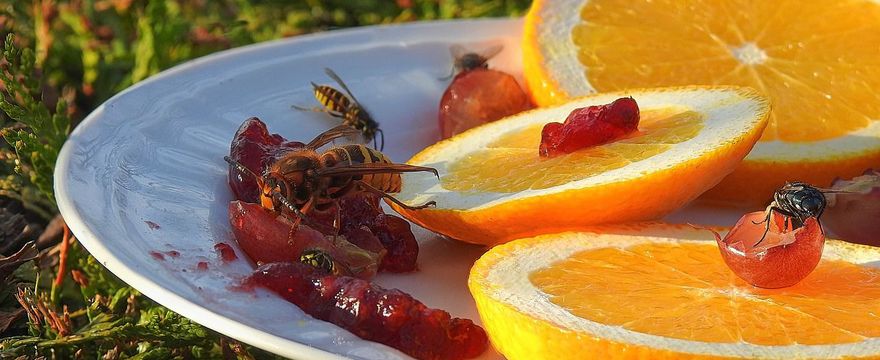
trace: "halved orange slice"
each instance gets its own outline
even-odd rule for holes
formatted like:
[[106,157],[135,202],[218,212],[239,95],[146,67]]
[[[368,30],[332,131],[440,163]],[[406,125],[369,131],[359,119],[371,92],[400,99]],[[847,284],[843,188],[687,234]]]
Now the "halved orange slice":
[[536,0],[526,18],[523,44],[525,77],[530,91],[538,104],[546,105],[591,93],[643,87],[690,85],[733,85],[753,87],[769,97],[774,106],[768,126],[760,141],[738,169],[705,196],[709,199],[749,204],[766,203],[774,191],[788,181],[803,181],[827,187],[835,177],[850,178],[880,164],[880,101],[876,95],[880,82],[880,2],[864,0],[843,1],[835,0],[787,1],[746,0],[665,0],[643,1],[609,0]]
[[470,274],[469,285],[484,325],[494,346],[509,359],[552,359],[577,354],[591,358],[616,359],[717,358],[739,357],[791,359],[800,358],[880,358],[880,249],[832,240],[827,242],[822,260],[814,272],[794,287],[772,290],[755,288],[742,281],[727,268],[710,233],[685,226],[655,224],[599,229],[595,232],[564,233],[519,240],[493,248],[477,261]]
[[[534,110],[478,127],[429,147],[413,157],[409,164],[434,167],[440,172],[440,182],[431,174],[406,174],[398,199],[413,205],[435,200],[438,207],[412,211],[391,205],[408,219],[431,230],[463,241],[486,244],[495,244],[519,237],[595,224],[654,219],[676,210],[716,184],[735,167],[750,150],[766,124],[769,106],[766,100],[750,89],[733,87],[683,87],[600,94],[581,98],[559,106]],[[615,142],[548,159],[540,157],[538,150],[542,127],[548,122],[563,121],[573,109],[607,103],[624,96],[633,96],[641,108],[641,123],[637,134]]]

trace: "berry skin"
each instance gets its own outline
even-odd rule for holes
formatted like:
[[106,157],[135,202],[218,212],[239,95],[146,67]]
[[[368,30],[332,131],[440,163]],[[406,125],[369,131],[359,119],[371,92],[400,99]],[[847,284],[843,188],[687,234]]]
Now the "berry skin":
[[[294,141],[288,142],[278,134],[270,134],[265,124],[259,118],[253,117],[244,121],[235,134],[230,149],[230,158],[237,161],[258,176],[262,174],[264,169],[278,156],[291,149],[304,147],[303,143]],[[259,202],[259,191],[255,178],[249,174],[242,174],[230,166],[228,180],[230,186],[236,199],[248,202]]]
[[391,346],[417,359],[463,359],[475,357],[484,352],[488,345],[488,339],[483,329],[466,319],[452,318],[446,311],[429,308],[411,296],[397,289],[385,289],[367,281],[351,277],[322,274],[319,270],[301,263],[275,263],[261,266],[245,281],[244,287],[260,286],[271,290],[302,309],[306,313],[318,319],[330,322],[345,329],[362,338]]
[[541,142],[539,148],[539,154],[543,157],[552,157],[573,152],[585,148],[605,144],[624,137],[630,134],[638,129],[640,114],[636,101],[632,98],[620,98],[609,104],[575,109],[569,114],[564,123],[549,122],[542,130]]
[[795,229],[784,227],[784,216],[775,212],[771,219],[770,229],[761,241],[766,225],[763,221],[766,215],[763,211],[745,214],[723,239],[715,232],[715,237],[724,261],[735,274],[753,286],[771,289],[792,286],[804,279],[815,269],[821,259],[825,238],[823,231],[816,218],[809,217],[803,226]]
[[361,278],[372,278],[376,273],[382,254],[369,251],[350,243],[345,236],[326,235],[303,224],[294,230],[288,220],[279,218],[257,204],[234,201],[229,204],[229,216],[234,235],[239,245],[251,260],[259,264],[277,262],[297,262],[305,251],[315,249],[325,251],[338,264],[337,269],[344,274]]
[[473,70],[461,72],[456,76],[442,96],[440,104],[439,121],[442,139],[445,139],[471,128],[503,118],[532,108],[532,104],[512,75],[496,70],[478,68]]

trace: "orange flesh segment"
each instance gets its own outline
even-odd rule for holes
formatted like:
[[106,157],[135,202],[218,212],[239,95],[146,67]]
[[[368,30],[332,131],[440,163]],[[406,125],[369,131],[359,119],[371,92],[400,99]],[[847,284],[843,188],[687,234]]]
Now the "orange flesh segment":
[[472,152],[465,157],[450,165],[448,174],[440,180],[444,188],[455,191],[474,191],[508,193],[532,189],[543,189],[583,179],[639,161],[666,151],[674,144],[686,141],[696,136],[703,127],[703,116],[680,106],[642,110],[638,133],[612,143],[583,149],[572,153],[550,158],[540,157],[538,152],[543,124],[538,124],[505,135],[485,148]]
[[714,0],[689,1],[656,0],[633,7],[629,0],[590,0],[581,11],[582,24],[572,29],[572,38],[579,51],[579,59],[592,86],[602,92],[637,87],[688,85],[697,84],[750,86],[767,94],[775,107],[761,141],[781,140],[791,142],[813,141],[834,138],[865,127],[880,118],[880,104],[873,89],[880,88],[880,57],[875,44],[880,43],[880,5],[866,1],[818,0],[814,1]]
[[550,296],[550,301],[579,317],[608,325],[616,325],[634,331],[672,338],[719,343],[743,342],[762,345],[833,344],[859,342],[868,337],[880,337],[880,329],[872,325],[880,321],[880,269],[865,267],[842,261],[822,261],[813,273],[793,287],[771,290],[754,288],[740,280],[727,269],[714,244],[641,244],[625,248],[606,248],[584,251],[530,274],[530,282]]

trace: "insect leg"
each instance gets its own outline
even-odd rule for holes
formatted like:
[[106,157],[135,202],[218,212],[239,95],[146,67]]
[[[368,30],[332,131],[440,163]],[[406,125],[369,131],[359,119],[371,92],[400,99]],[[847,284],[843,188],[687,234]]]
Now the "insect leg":
[[238,172],[247,174],[251,176],[255,179],[257,183],[259,188],[263,188],[263,178],[252,171],[246,167],[242,164],[235,160],[234,160],[228,156],[224,156],[224,160],[234,168]]
[[[384,146],[385,142],[384,137],[384,132],[380,129],[377,128],[376,131],[381,139],[381,144],[379,148],[379,152],[384,151]],[[374,149],[376,146],[376,140],[374,135]]]
[[455,66],[453,65],[452,67],[449,75],[444,77],[438,78],[439,81],[446,81],[452,78],[455,74]]
[[437,206],[435,201],[430,201],[424,204],[417,206],[411,206],[404,203],[397,199],[391,195],[372,186],[365,182],[358,180],[357,183],[361,186],[363,190],[373,193],[385,198],[407,210],[418,210],[433,206]]

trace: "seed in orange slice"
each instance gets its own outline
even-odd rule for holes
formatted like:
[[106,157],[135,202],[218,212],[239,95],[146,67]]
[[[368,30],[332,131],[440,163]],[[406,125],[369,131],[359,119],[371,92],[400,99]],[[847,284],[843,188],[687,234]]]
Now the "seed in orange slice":
[[590,93],[635,88],[700,84],[749,86],[759,90],[771,99],[773,106],[769,124],[760,141],[738,169],[704,197],[710,200],[748,204],[764,203],[786,181],[803,181],[827,187],[835,177],[850,178],[880,164],[880,105],[874,89],[880,88],[880,19],[880,3],[872,1],[657,0],[651,1],[596,0],[536,0],[526,18],[523,42],[525,79],[538,105],[548,105]]
[[[399,212],[412,221],[438,233],[471,243],[498,244],[514,238],[594,224],[654,219],[674,211],[717,183],[736,166],[751,148],[766,124],[769,107],[767,101],[748,88],[726,87],[684,87],[632,91],[588,96],[559,106],[534,110],[513,116],[473,129],[427,148],[412,158],[408,163],[436,168],[440,174],[440,182],[432,175],[404,174],[402,191],[396,197],[409,205],[435,201],[436,207],[418,210],[407,210],[391,204]],[[574,109],[594,105],[606,104],[625,96],[633,96],[642,110],[639,131],[617,141],[550,158],[541,157],[538,150],[542,127],[549,122],[561,122]]]
[[563,233],[519,240],[493,248],[477,261],[470,275],[469,284],[484,325],[495,347],[509,359],[529,359],[556,358],[562,354],[581,354],[595,358],[708,358],[731,357],[790,358],[868,358],[880,355],[880,249],[831,240],[827,242],[824,257],[814,272],[794,287],[771,290],[755,288],[741,280],[727,268],[710,233],[683,226],[653,224],[598,229],[594,232]]

